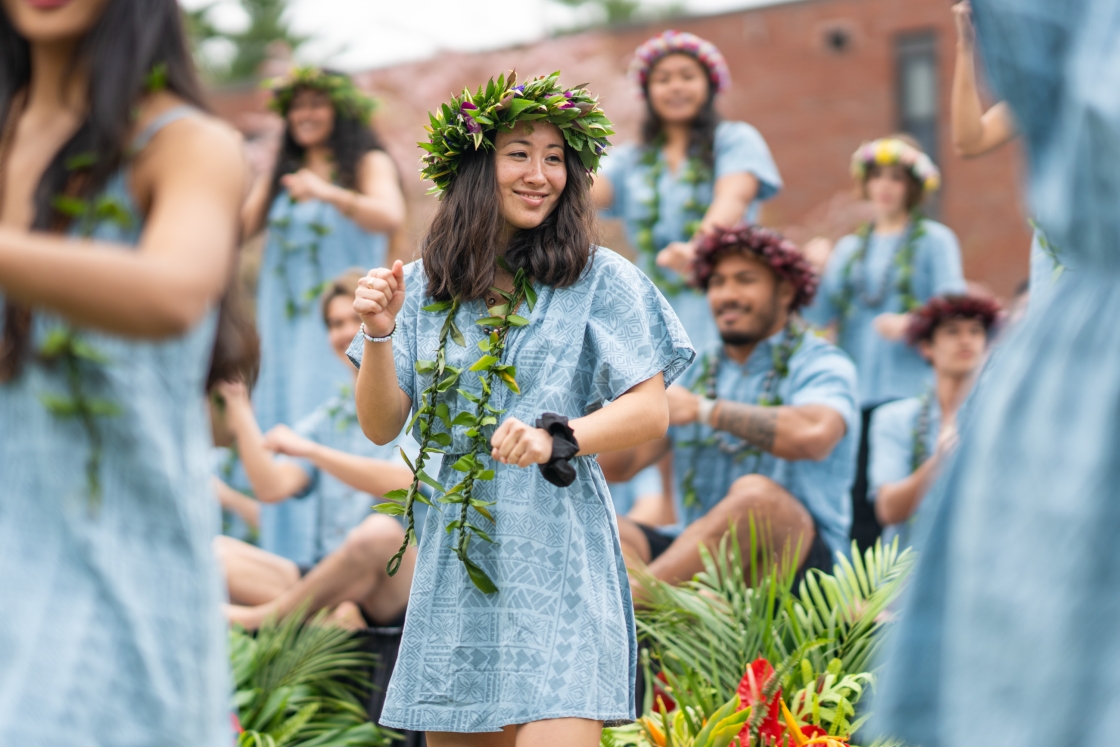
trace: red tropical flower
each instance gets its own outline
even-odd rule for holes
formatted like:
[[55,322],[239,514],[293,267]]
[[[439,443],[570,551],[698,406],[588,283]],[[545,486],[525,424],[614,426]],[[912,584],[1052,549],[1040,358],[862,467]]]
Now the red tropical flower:
[[[763,692],[776,672],[771,664],[764,658],[759,657],[749,665],[741,681],[737,692],[740,699],[740,710],[763,702]],[[764,744],[780,745],[785,726],[782,724],[780,706],[782,693],[780,686],[766,703],[767,712],[759,727],[759,734]],[[750,727],[745,725],[738,738],[745,744],[749,737]]]

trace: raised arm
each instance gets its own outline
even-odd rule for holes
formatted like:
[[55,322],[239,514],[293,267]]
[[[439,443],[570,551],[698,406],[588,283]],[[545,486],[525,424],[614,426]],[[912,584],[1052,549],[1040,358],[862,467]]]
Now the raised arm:
[[353,454],[328,447],[305,438],[284,425],[278,425],[269,431],[264,440],[265,446],[274,452],[308,460],[317,467],[353,488],[374,496],[381,496],[393,490],[409,487],[413,474],[402,464]]
[[[410,397],[398,385],[392,345],[392,340],[381,342],[365,342],[362,360],[355,391],[358,419],[364,433],[370,440],[379,445],[387,444],[398,436],[407,420],[412,405]],[[406,290],[402,263],[398,259],[391,269],[379,268],[372,270],[361,281],[355,297],[354,308],[361,317],[366,333],[374,337],[388,337],[396,327],[396,318],[404,303]]]
[[307,169],[283,176],[280,180],[295,200],[315,198],[332,204],[362,228],[370,232],[393,232],[403,224],[405,216],[405,204],[396,167],[390,156],[386,152],[374,150],[365,154],[358,165],[356,189],[349,189],[330,183]]
[[263,228],[269,208],[268,200],[271,184],[271,174],[262,174],[255,181],[241,210],[242,228],[242,239],[246,240],[256,234]]
[[975,54],[975,33],[972,25],[970,4],[966,1],[958,3],[952,7],[958,35],[957,51],[952,90],[951,114],[952,136],[955,149],[958,155],[969,158],[984,154],[1013,139],[1017,133],[1009,107],[1001,101],[985,112],[977,88],[974,58]]
[[238,136],[224,124],[199,116],[176,121],[160,132],[138,158],[131,172],[139,204],[147,206],[147,217],[138,248],[0,227],[0,287],[12,300],[28,306],[47,308],[80,325],[132,337],[161,338],[181,334],[196,324],[215,303],[225,287],[238,238],[245,169]]
[[263,436],[253,413],[246,388],[241,382],[222,382],[217,385],[217,390],[225,402],[227,423],[235,438],[239,455],[256,498],[261,502],[270,503],[280,502],[304,490],[310,482],[310,476],[295,463],[276,460],[274,454],[266,447]]

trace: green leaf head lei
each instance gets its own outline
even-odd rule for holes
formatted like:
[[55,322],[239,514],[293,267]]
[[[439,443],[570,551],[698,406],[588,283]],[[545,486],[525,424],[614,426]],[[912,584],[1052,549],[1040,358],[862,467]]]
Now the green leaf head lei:
[[608,137],[614,134],[611,123],[598,104],[598,100],[581,85],[567,90],[559,82],[559,71],[532,79],[517,86],[515,71],[507,77],[503,73],[472,93],[468,88],[429,115],[429,140],[418,144],[425,152],[421,176],[435,183],[429,193],[438,194],[445,192],[456,175],[461,157],[466,150],[494,149],[494,134],[500,131],[511,131],[517,122],[544,121],[557,126],[563,134],[566,143],[577,153],[589,175],[598,169],[601,156],[609,145]]
[[363,92],[355,85],[349,76],[311,66],[293,68],[287,75],[265,81],[262,86],[272,91],[272,98],[268,105],[271,110],[283,116],[287,116],[296,92],[300,89],[310,89],[328,94],[335,110],[359,121],[364,125],[369,126],[371,116],[378,106],[377,100]]

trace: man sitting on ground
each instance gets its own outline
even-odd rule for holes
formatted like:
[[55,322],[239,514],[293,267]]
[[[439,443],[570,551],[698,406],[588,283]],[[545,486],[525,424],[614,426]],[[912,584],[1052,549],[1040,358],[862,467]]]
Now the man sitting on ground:
[[629,560],[642,560],[655,578],[674,583],[687,580],[702,569],[699,545],[715,548],[733,523],[745,556],[748,552],[752,521],[765,546],[778,555],[796,551],[797,568],[831,570],[833,553],[846,551],[850,521],[849,491],[854,475],[859,422],[854,364],[842,351],[807,330],[796,314],[814,295],[818,278],[795,246],[770,230],[749,226],[728,230],[717,229],[702,241],[694,263],[694,282],[705,291],[722,340],[687,371],[681,385],[668,388],[672,428],[667,436],[625,452],[600,456],[608,480],[623,480],[656,461],[672,447],[678,489],[675,496],[683,527],[676,532],[643,526],[620,516],[620,537]]
[[[234,436],[239,456],[256,498],[266,504],[290,499],[316,502],[315,565],[302,569],[292,561],[229,537],[218,537],[215,545],[226,570],[231,601],[226,613],[230,620],[253,630],[269,615],[282,617],[307,602],[311,611],[339,608],[337,618],[349,627],[397,623],[407,603],[416,553],[410,547],[395,577],[387,575],[386,564],[404,540],[404,528],[395,518],[370,512],[379,495],[410,485],[412,474],[395,452],[401,444],[416,446],[406,434],[391,445],[377,447],[366,438],[358,425],[353,398],[348,390],[324,403],[294,429],[281,425],[262,435],[253,413],[247,388],[239,382],[222,382],[216,388],[224,400],[225,422]],[[347,362],[345,352],[362,323],[352,307],[354,292],[362,273],[348,273],[335,280],[323,294],[322,311],[334,353]]]
[[956,445],[956,411],[967,396],[975,375],[984,358],[989,336],[999,315],[999,306],[992,300],[961,295],[948,295],[933,298],[913,315],[906,338],[933,367],[935,378],[933,387],[918,397],[903,399],[882,406],[873,413],[870,427],[869,500],[873,502],[878,520],[884,527],[884,542],[898,537],[900,547],[911,545],[910,526],[942,458]]

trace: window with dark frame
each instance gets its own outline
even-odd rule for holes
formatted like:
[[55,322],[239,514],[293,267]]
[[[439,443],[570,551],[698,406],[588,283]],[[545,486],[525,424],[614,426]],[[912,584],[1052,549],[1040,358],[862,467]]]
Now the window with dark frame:
[[[936,32],[930,30],[899,35],[895,42],[897,114],[898,129],[915,137],[933,161],[938,164],[938,133],[939,97],[936,48],[937,40]],[[936,215],[938,204],[936,195],[927,201],[925,206],[927,214]]]

